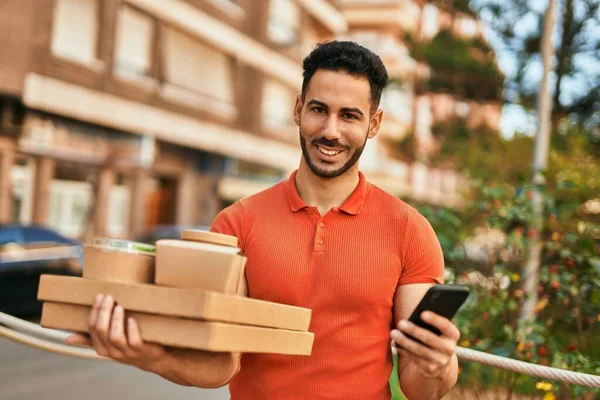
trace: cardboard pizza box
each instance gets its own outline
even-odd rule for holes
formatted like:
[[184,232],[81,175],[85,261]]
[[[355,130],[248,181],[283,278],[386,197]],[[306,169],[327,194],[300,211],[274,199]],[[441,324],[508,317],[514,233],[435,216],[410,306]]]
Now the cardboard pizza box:
[[[135,318],[140,327],[141,336],[143,340],[169,346],[219,352],[268,353],[294,355],[311,355],[314,338],[314,333],[294,331],[196,320],[134,312],[128,312],[127,315]],[[43,306],[41,325],[49,328],[80,332],[88,332],[88,323],[91,307],[87,306],[46,302]]]
[[98,293],[112,296],[125,310],[177,317],[215,321],[301,331],[308,331],[311,319],[311,310],[304,308],[258,300],[236,295],[229,295],[215,292],[192,289],[174,288],[147,284],[125,283],[93,280],[84,278],[50,275],[41,275],[38,296],[38,300],[89,306],[93,304]]

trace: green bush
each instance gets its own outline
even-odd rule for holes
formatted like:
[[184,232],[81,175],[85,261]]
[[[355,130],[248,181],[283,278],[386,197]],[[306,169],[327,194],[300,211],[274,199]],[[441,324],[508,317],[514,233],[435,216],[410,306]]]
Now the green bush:
[[[525,295],[520,286],[520,272],[526,258],[529,237],[533,235],[531,201],[533,187],[474,183],[472,199],[462,212],[420,206],[421,212],[429,219],[437,233],[444,251],[447,268],[447,281],[468,284],[472,289],[472,295],[455,320],[462,333],[460,345],[482,351],[535,363],[600,375],[600,222],[598,216],[587,215],[571,203],[561,190],[556,190],[554,196],[543,193],[546,210],[544,231],[540,232],[543,248],[535,321],[527,324],[519,321],[519,308]],[[568,387],[545,382],[522,375],[518,375],[472,363],[461,363],[460,385],[476,391],[503,388],[515,393],[532,394],[544,390],[551,396],[560,394],[560,398],[581,398],[585,393],[600,395],[599,391],[577,386]]]

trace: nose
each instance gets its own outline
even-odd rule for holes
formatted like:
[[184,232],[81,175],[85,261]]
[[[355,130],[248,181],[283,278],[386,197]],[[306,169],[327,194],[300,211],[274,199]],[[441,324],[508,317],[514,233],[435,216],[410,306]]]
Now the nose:
[[337,116],[333,113],[324,121],[324,125],[322,129],[322,136],[328,140],[335,140],[341,138]]

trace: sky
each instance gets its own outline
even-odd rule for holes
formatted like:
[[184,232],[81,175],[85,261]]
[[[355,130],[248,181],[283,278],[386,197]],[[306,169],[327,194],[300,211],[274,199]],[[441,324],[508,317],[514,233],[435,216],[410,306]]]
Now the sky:
[[[561,102],[567,104],[577,97],[579,93],[585,93],[593,83],[591,80],[600,78],[600,61],[589,56],[579,55],[575,60],[576,67],[584,73],[577,76],[563,78],[561,86]],[[537,124],[535,112],[528,112],[518,105],[506,105],[503,110],[501,122],[501,133],[505,138],[510,138],[517,132],[533,135],[535,134]],[[491,29],[486,29],[486,37],[496,52],[498,63],[508,80],[515,76],[517,72],[517,62],[515,54],[505,48],[500,40]],[[533,12],[516,21],[513,26],[516,33],[520,38],[538,30],[537,19],[532,13],[543,14],[548,4],[548,0],[528,0],[528,7]],[[526,72],[526,82],[531,82],[530,88],[536,89],[541,80],[543,69],[540,57],[532,59]],[[600,27],[596,24],[587,24],[586,34],[592,39],[600,40]],[[581,2],[575,1],[575,11],[578,16],[586,12]],[[504,0],[475,0],[476,4],[501,2]],[[559,41],[559,32],[556,28],[552,39],[556,46]],[[554,88],[555,76],[551,74],[549,80],[549,89]],[[556,18],[560,17],[559,8],[562,1],[557,1]],[[481,14],[484,23],[491,15]]]

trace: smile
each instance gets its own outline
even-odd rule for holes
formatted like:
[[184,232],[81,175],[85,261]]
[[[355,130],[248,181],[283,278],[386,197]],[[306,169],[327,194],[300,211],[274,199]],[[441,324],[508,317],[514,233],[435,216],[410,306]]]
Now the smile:
[[343,151],[344,150],[332,150],[326,149],[318,145],[316,145],[316,146],[320,153],[330,156],[334,156],[337,155]]

